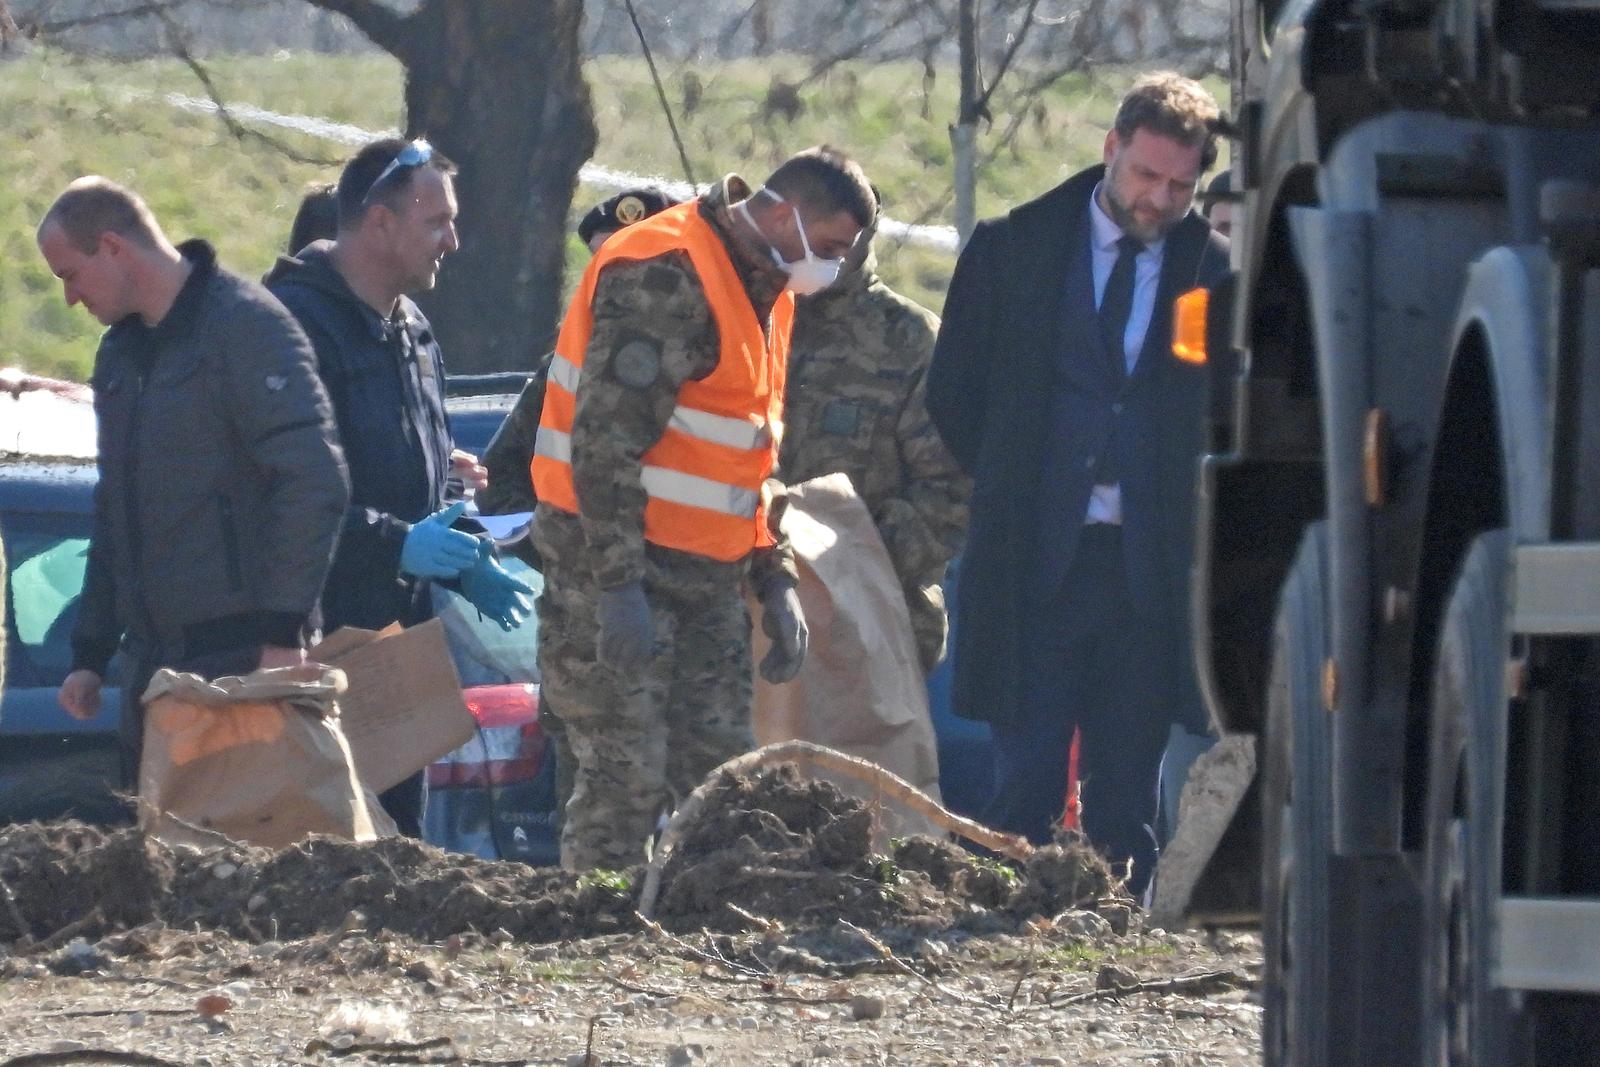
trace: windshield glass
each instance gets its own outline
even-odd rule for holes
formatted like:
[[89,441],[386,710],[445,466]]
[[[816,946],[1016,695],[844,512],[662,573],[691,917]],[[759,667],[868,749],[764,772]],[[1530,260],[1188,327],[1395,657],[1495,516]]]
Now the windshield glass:
[[77,525],[60,517],[9,515],[0,528],[7,556],[6,606],[10,629],[6,646],[7,685],[52,686],[60,683],[70,668],[72,656],[70,642],[86,568],[89,541],[85,531],[72,526],[88,524],[86,515]]

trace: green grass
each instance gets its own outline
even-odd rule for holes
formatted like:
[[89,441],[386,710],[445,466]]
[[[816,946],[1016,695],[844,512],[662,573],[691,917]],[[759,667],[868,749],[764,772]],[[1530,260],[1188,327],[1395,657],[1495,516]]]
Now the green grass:
[[[83,173],[102,173],[141,191],[173,237],[204,236],[217,244],[224,263],[246,274],[261,275],[278,253],[304,186],[336,178],[342,146],[286,131],[266,131],[295,152],[327,163],[298,162],[258,138],[237,139],[213,116],[181,112],[160,99],[166,92],[205,96],[193,75],[176,60],[85,61],[41,51],[0,65],[0,213],[0,363],[77,379],[86,377],[100,327],[84,311],[66,307],[32,240],[38,219],[62,186]],[[897,220],[951,222],[949,123],[955,107],[955,73],[943,70],[925,99],[920,64],[842,66],[800,92],[805,109],[792,121],[762,112],[773,79],[797,80],[806,69],[800,59],[694,65],[701,87],[699,106],[686,110],[684,72],[668,73],[668,88],[700,181],[735,170],[755,182],[793,149],[828,140],[858,156],[883,192],[889,214]],[[389,57],[280,56],[213,58],[209,66],[225,101],[287,113],[306,114],[380,131],[402,124],[402,70]],[[1014,141],[979,170],[979,215],[993,214],[1043,191],[1095,158],[1126,74],[1109,71],[1100,77],[1064,79],[1049,91]],[[609,57],[588,67],[601,137],[594,162],[622,169],[681,177],[681,167],[643,62]],[[950,255],[880,240],[881,271],[895,288],[938,310],[954,259]],[[996,130],[980,139],[981,151],[993,149],[1010,116],[996,113]],[[586,187],[574,202],[575,217],[605,194]],[[587,252],[569,237],[568,266],[581,265]]]

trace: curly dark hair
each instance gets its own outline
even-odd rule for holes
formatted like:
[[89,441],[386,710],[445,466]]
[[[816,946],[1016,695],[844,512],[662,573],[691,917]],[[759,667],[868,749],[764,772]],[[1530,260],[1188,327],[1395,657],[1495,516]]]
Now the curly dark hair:
[[1143,128],[1188,146],[1201,147],[1201,172],[1209,171],[1217,158],[1216,125],[1220,116],[1220,109],[1212,94],[1197,81],[1166,70],[1141,77],[1126,94],[1118,108],[1113,127],[1121,143],[1127,143],[1138,129]]

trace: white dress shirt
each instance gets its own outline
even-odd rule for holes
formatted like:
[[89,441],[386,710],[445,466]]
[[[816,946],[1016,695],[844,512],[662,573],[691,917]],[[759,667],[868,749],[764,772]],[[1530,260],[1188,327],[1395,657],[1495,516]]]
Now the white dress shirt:
[[[1131,308],[1125,333],[1123,355],[1128,375],[1132,376],[1151,322],[1163,259],[1165,237],[1147,246],[1135,259],[1135,277]],[[1092,267],[1096,308],[1100,305],[1111,273],[1119,253],[1117,243],[1124,231],[1105,213],[1099,202],[1100,188],[1097,184],[1090,201]],[[1085,523],[1122,524],[1120,485],[1095,485],[1092,490]]]

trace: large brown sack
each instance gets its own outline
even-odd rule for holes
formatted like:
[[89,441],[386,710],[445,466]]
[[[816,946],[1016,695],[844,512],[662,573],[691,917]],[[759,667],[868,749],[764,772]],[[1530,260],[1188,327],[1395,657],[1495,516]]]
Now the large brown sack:
[[[939,798],[937,749],[925,683],[904,593],[873,520],[845,474],[838,473],[791,486],[781,526],[792,545],[800,573],[799,595],[810,634],[809,651],[796,679],[780,686],[767,683],[756,673],[753,730],[758,747],[790,740],[808,741],[874,763],[935,799]],[[894,833],[924,832],[925,819],[905,809]],[[837,778],[834,784],[869,801],[879,800],[853,779]],[[754,658],[757,665],[771,644],[759,624],[754,627]],[[759,620],[759,605],[751,609]]]
[[199,676],[161,669],[144,692],[146,718],[139,784],[141,827],[170,843],[194,841],[196,828],[257,845],[281,849],[315,832],[361,841],[394,834],[395,827],[359,779],[339,721],[337,698],[347,684],[342,671],[316,663],[207,680]]

